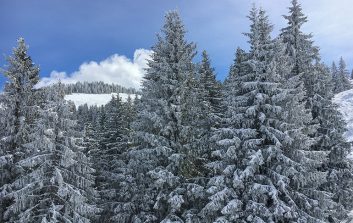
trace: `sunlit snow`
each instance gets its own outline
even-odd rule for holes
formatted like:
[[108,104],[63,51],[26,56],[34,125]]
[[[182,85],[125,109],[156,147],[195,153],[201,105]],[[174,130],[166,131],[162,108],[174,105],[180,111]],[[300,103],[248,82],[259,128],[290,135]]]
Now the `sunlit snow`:
[[[92,94],[78,93],[74,93],[65,96],[65,100],[66,100],[74,102],[75,106],[77,107],[81,105],[87,104],[88,106],[92,106],[96,105],[97,106],[101,106],[107,104],[111,99],[114,94],[115,97],[118,93],[102,94]],[[122,100],[124,102],[126,101],[129,95],[129,94],[123,93],[119,93],[119,96]],[[133,99],[135,98],[135,94],[130,94],[130,97]]]

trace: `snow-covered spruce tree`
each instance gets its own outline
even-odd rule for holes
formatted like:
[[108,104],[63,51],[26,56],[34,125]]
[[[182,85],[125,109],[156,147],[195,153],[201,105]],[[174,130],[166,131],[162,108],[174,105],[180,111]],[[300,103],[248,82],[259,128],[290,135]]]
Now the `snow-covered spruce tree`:
[[130,132],[131,123],[135,120],[136,116],[136,104],[134,103],[138,103],[137,101],[138,99],[136,95],[134,99],[132,99],[131,95],[128,95],[127,101],[124,103],[123,104],[123,112],[125,117],[126,125],[126,129],[127,127]]
[[346,142],[343,136],[346,124],[336,106],[332,102],[334,84],[329,70],[324,64],[316,64],[314,73],[313,74],[314,79],[313,86],[315,94],[313,98],[313,103],[312,114],[315,122],[319,124],[319,127],[316,133],[317,142],[312,147],[313,150],[318,151],[327,151],[328,155],[328,159],[324,161],[320,170],[328,172],[327,181],[320,187],[331,194],[332,192],[334,205],[329,207],[326,221],[331,222],[338,222],[346,218],[347,212],[353,208],[352,203],[353,205],[353,175],[352,163],[347,157],[350,151],[350,144]]
[[335,68],[335,64],[333,62],[332,69],[332,73],[334,85],[334,93],[338,93],[351,89],[352,87],[350,83],[348,78],[349,74],[346,67],[346,64],[342,57],[341,57],[339,61],[339,66]]
[[196,222],[200,221],[197,214],[199,213],[206,200],[205,194],[203,188],[206,182],[206,177],[207,172],[205,165],[209,156],[210,144],[209,138],[210,136],[210,116],[212,115],[211,104],[207,98],[208,94],[204,87],[196,77],[196,75],[189,75],[183,87],[182,93],[183,103],[181,107],[182,109],[180,141],[182,145],[182,152],[184,157],[178,168],[179,168],[178,175],[184,179],[183,186],[183,204],[181,213],[184,221],[189,222]]
[[202,178],[201,165],[193,161],[192,154],[199,154],[198,151],[192,151],[200,140],[204,131],[197,129],[203,113],[197,114],[200,110],[198,95],[199,89],[194,89],[198,81],[195,77],[195,67],[192,61],[195,54],[195,44],[185,41],[185,29],[177,12],[172,11],[167,13],[161,35],[158,36],[158,41],[153,48],[153,54],[142,86],[142,96],[138,105],[137,119],[133,124],[133,135],[132,140],[135,145],[130,152],[130,167],[136,171],[135,175],[138,181],[137,193],[134,199],[138,209],[134,222],[155,222],[182,221],[197,222],[193,205],[200,205],[189,201],[202,196],[202,187],[196,180]]
[[86,122],[83,131],[84,132],[83,141],[83,145],[85,148],[85,153],[87,157],[91,159],[92,162],[94,162],[93,157],[93,153],[96,152],[96,149],[99,149],[99,134],[91,122]]
[[313,70],[313,63],[317,60],[319,60],[319,48],[313,45],[312,35],[303,33],[301,28],[307,21],[307,17],[303,14],[301,6],[297,0],[292,0],[291,4],[293,4],[289,8],[289,15],[285,15],[284,18],[287,20],[288,26],[282,29],[280,35],[284,42],[286,46],[286,52],[289,57],[289,61],[292,66],[292,76],[300,75],[305,87],[306,93],[307,106],[311,107],[310,106],[310,97],[313,91],[310,79],[312,78],[311,74]]
[[[338,69],[335,62],[333,60],[331,67],[330,72],[331,70],[332,81],[336,81],[334,80],[337,78],[338,74]],[[334,92],[335,84],[334,82],[333,90]]]
[[[205,165],[209,170],[210,179],[206,188],[206,196],[209,200],[201,211],[200,213],[204,222],[216,222],[216,219],[221,222],[226,220],[226,218],[222,216],[221,210],[230,202],[235,205],[237,196],[235,191],[228,183],[224,175],[225,167],[228,166],[234,170],[235,166],[232,162],[237,161],[237,157],[230,157],[235,155],[236,147],[229,146],[229,150],[226,144],[223,149],[219,142],[222,138],[230,141],[236,142],[233,139],[237,140],[234,129],[233,122],[238,113],[237,108],[235,105],[235,101],[240,84],[239,79],[240,72],[247,69],[247,65],[244,62],[248,59],[248,54],[238,47],[236,54],[234,62],[230,69],[229,75],[224,82],[224,86],[222,92],[223,97],[222,104],[225,113],[222,116],[221,121],[222,125],[212,129],[211,133],[213,136],[209,140],[211,145],[209,162]],[[229,159],[225,155],[225,151],[228,151]],[[234,215],[239,210],[233,209]]]
[[132,209],[128,202],[132,196],[129,192],[127,181],[129,181],[130,177],[126,171],[125,155],[127,148],[127,139],[128,129],[126,117],[124,115],[124,108],[119,96],[113,96],[111,100],[104,108],[106,116],[99,134],[99,146],[90,152],[94,162],[94,166],[96,170],[96,186],[100,196],[100,207],[104,209],[98,222],[131,222],[130,215]]
[[205,96],[204,101],[208,103],[209,107],[207,112],[209,117],[208,124],[208,130],[211,130],[212,127],[220,126],[220,121],[223,111],[222,106],[222,92],[221,83],[217,81],[214,73],[214,69],[211,67],[211,63],[208,55],[206,51],[202,51],[202,58],[201,65],[199,71],[200,81],[201,87]]
[[106,106],[102,105],[101,106],[97,108],[97,115],[96,119],[94,123],[94,126],[97,132],[100,133],[104,132],[104,128],[107,117],[106,110],[105,111],[105,107]]
[[1,97],[1,104],[3,108],[0,121],[2,130],[0,145],[0,222],[4,222],[3,218],[4,209],[9,205],[9,201],[4,196],[10,191],[9,184],[13,182],[20,173],[21,175],[20,169],[15,168],[14,163],[23,158],[27,152],[23,145],[29,141],[29,136],[33,126],[37,111],[35,91],[33,87],[39,81],[39,69],[32,61],[28,53],[28,49],[23,38],[19,38],[17,47],[13,49],[13,55],[7,58],[8,64],[5,70],[3,70],[3,74],[8,78],[8,82],[5,84],[4,91]]
[[94,170],[90,167],[90,161],[84,154],[85,148],[81,146],[82,140],[81,136],[75,129],[76,121],[72,119],[73,115],[73,105],[70,105],[64,100],[62,88],[58,85],[43,93],[44,102],[40,109],[38,119],[35,123],[35,130],[32,134],[33,141],[27,143],[23,146],[30,152],[30,155],[24,159],[17,161],[16,165],[22,169],[23,173],[12,184],[12,190],[9,195],[14,201],[5,213],[6,219],[10,222],[78,222],[87,223],[94,219],[99,210],[94,206],[95,192],[92,187],[94,183],[94,179],[92,175]]
[[[211,194],[209,202],[200,213],[209,222],[322,222],[324,218],[325,203],[331,198],[317,188],[325,178],[325,174],[316,170],[324,158],[324,153],[310,151],[310,138],[301,131],[306,126],[298,121],[290,123],[287,117],[286,112],[282,106],[292,96],[288,91],[288,87],[282,84],[281,75],[277,73],[277,58],[287,59],[283,50],[276,50],[279,43],[271,40],[270,34],[272,27],[269,23],[264,11],[253,8],[250,13],[251,26],[250,33],[245,34],[249,37],[250,51],[247,55],[238,50],[237,56],[241,56],[231,70],[236,72],[230,80],[234,81],[234,95],[227,105],[225,120],[226,126],[216,131],[213,137],[219,149],[212,153],[218,159],[207,165],[214,170],[214,176],[209,180],[207,192]],[[304,105],[298,102],[292,106],[298,106],[296,111],[305,119],[309,119],[308,113],[301,109]]]
[[[241,202],[238,198],[236,192],[229,183],[229,181],[225,176],[226,167],[229,165],[229,171],[235,171],[235,162],[238,160],[235,154],[237,148],[230,144],[234,143],[238,140],[233,123],[238,113],[237,108],[235,105],[235,101],[240,84],[239,79],[240,71],[243,70],[246,65],[243,63],[246,59],[248,55],[242,50],[239,47],[236,52],[236,57],[224,84],[223,95],[224,95],[223,106],[225,108],[225,112],[222,116],[222,126],[212,130],[212,134],[214,134],[209,141],[212,143],[210,160],[205,166],[210,170],[209,173],[210,179],[206,187],[206,195],[209,200],[201,211],[200,214],[205,222],[223,222],[221,221],[227,222],[226,217],[222,213],[222,209],[229,203],[236,205],[236,203]],[[236,207],[231,211],[236,215],[241,209],[241,203],[238,210]],[[221,146],[228,141],[230,145]],[[225,139],[224,142],[220,140]],[[234,215],[232,218],[235,219]]]
[[90,109],[87,104],[82,105],[78,106],[75,113],[76,117],[78,124],[77,122],[78,127],[80,130],[85,128],[85,126],[87,123],[91,123],[92,116],[91,118],[90,115]]

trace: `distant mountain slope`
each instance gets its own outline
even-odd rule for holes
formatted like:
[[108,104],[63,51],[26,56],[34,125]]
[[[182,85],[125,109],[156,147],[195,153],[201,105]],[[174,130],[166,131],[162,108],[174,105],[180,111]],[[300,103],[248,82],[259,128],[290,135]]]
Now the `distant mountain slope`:
[[[81,105],[87,104],[88,106],[92,106],[96,105],[97,106],[101,106],[107,104],[111,99],[114,94],[115,97],[118,93],[102,94],[95,94],[77,93],[73,93],[65,96],[65,100],[72,101],[75,105],[77,107]],[[129,94],[125,93],[119,93],[119,96],[122,100],[124,103],[127,99]],[[136,95],[134,94],[130,94],[130,98],[134,99]]]

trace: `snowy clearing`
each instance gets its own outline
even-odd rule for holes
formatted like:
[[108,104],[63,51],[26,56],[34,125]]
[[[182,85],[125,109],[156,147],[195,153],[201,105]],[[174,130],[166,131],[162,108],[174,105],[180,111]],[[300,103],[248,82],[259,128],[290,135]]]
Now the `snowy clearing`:
[[[78,93],[74,93],[65,96],[65,100],[72,101],[75,105],[77,107],[81,105],[87,104],[89,106],[101,106],[107,104],[111,99],[114,94],[115,97],[118,93],[102,94],[92,94]],[[127,99],[129,94],[123,93],[119,93],[120,98],[125,102]],[[133,100],[135,98],[135,94],[131,94],[130,96]]]

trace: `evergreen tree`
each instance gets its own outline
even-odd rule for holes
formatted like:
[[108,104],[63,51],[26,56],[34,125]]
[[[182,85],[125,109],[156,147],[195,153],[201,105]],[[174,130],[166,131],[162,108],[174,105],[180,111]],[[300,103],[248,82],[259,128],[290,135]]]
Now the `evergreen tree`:
[[84,129],[86,123],[87,123],[91,122],[90,111],[89,111],[90,109],[87,104],[86,104],[78,106],[78,107],[75,113],[76,113],[76,118],[78,121],[78,125],[79,129]]
[[6,194],[11,191],[9,185],[21,174],[21,170],[16,168],[14,164],[24,157],[28,151],[22,146],[30,141],[29,136],[33,128],[33,124],[37,113],[37,107],[36,94],[33,88],[39,79],[39,69],[32,61],[28,53],[28,49],[23,38],[19,38],[17,47],[13,49],[13,55],[7,58],[8,65],[3,72],[8,79],[8,81],[5,85],[3,94],[1,97],[1,104],[3,108],[1,119],[1,128],[7,131],[2,131],[0,146],[0,221],[2,221],[4,210],[9,204],[10,201],[5,198]]
[[126,123],[127,128],[130,132],[131,123],[132,124],[136,117],[136,112],[137,114],[136,108],[136,104],[138,99],[136,95],[134,101],[133,100],[131,97],[131,95],[128,95],[127,101],[124,103],[123,104],[123,111]]
[[181,194],[184,203],[180,212],[185,222],[199,222],[200,220],[198,214],[200,211],[205,200],[205,196],[203,188],[206,182],[206,177],[207,171],[205,167],[208,158],[210,146],[209,133],[211,125],[210,121],[213,117],[216,125],[217,125],[216,116],[212,116],[211,109],[211,102],[208,101],[207,96],[208,95],[200,81],[200,80],[195,77],[197,75],[190,75],[183,86],[182,97],[184,102],[181,107],[182,108],[180,141],[182,145],[182,152],[184,157],[180,164],[178,175],[185,180],[181,186],[185,192]]
[[[204,133],[202,129],[203,113],[198,113],[202,104],[199,99],[200,89],[192,89],[198,85],[192,60],[195,54],[195,47],[193,43],[188,43],[185,39],[185,29],[177,12],[168,12],[165,18],[165,23],[162,30],[163,35],[159,35],[157,44],[152,48],[154,52],[148,64],[147,74],[144,79],[141,99],[139,103],[137,119],[133,126],[133,141],[135,145],[130,153],[130,167],[135,170],[139,186],[135,191],[142,191],[135,198],[135,203],[139,205],[139,212],[135,218],[135,222],[156,222],[181,221],[185,220],[195,222],[196,212],[191,205],[198,205],[190,201],[202,195],[202,188],[196,180],[202,177],[202,172],[198,167],[202,166],[194,162],[194,158],[201,157],[193,155],[198,153],[198,144]],[[191,196],[192,191],[200,191],[201,194],[196,193]]]
[[316,133],[317,142],[313,145],[313,150],[324,151],[328,152],[328,157],[327,161],[323,163],[321,169],[327,172],[327,181],[320,187],[324,190],[332,194],[334,205],[329,208],[327,216],[327,222],[338,222],[345,219],[349,210],[353,208],[352,204],[353,204],[352,196],[353,190],[352,162],[347,157],[351,150],[350,145],[344,138],[343,135],[346,130],[346,124],[336,106],[332,103],[334,84],[329,69],[322,64],[317,64],[314,74],[314,90],[315,94],[313,98],[313,108],[312,112],[315,122],[319,124],[318,130]]
[[199,71],[200,81],[201,87],[205,96],[203,100],[207,103],[209,107],[207,112],[209,117],[208,126],[208,130],[210,131],[212,127],[219,126],[220,124],[220,119],[222,115],[223,110],[222,109],[222,102],[221,85],[216,79],[216,75],[214,74],[214,70],[211,66],[211,63],[208,55],[206,51],[202,51],[202,59],[201,66]]
[[70,106],[64,99],[63,91],[60,86],[52,88],[50,91],[42,92],[45,98],[39,114],[32,137],[33,141],[27,143],[23,146],[30,152],[29,156],[15,163],[22,170],[22,174],[16,179],[12,185],[13,190],[9,195],[14,201],[6,211],[5,216],[9,222],[90,222],[90,220],[94,219],[99,210],[94,205],[95,192],[93,188],[94,179],[92,175],[94,170],[90,167],[90,162],[83,152],[85,148],[81,145],[82,141],[81,135],[75,129],[76,121],[72,119],[73,115],[73,105]]
[[290,64],[292,65],[292,76],[301,75],[301,80],[303,81],[306,92],[307,102],[308,100],[308,106],[310,106],[310,96],[313,95],[312,91],[311,78],[312,80],[311,74],[313,70],[313,62],[319,59],[319,48],[313,45],[312,35],[303,33],[301,29],[303,25],[307,22],[307,17],[303,14],[301,6],[297,0],[292,0],[291,4],[293,4],[289,8],[289,15],[285,15],[284,18],[287,20],[288,26],[282,29],[280,35],[282,39],[286,46],[286,52],[289,57]]
[[[210,222],[321,222],[323,218],[323,210],[325,203],[329,200],[323,191],[316,190],[325,177],[324,173],[318,172],[317,168],[323,160],[324,154],[317,152],[310,152],[310,138],[301,130],[305,128],[304,122],[286,120],[286,112],[282,105],[289,100],[288,86],[282,86],[281,77],[277,72],[276,58],[286,58],[282,51],[275,50],[278,42],[271,40],[270,33],[272,28],[264,11],[253,8],[250,13],[251,27],[250,32],[246,34],[249,38],[250,51],[247,55],[238,51],[240,58],[235,61],[239,62],[233,66],[232,73],[235,89],[233,98],[227,106],[226,119],[226,126],[216,131],[213,137],[218,147],[213,153],[215,160],[207,165],[214,169],[214,175],[208,183],[209,202],[200,213]],[[301,109],[304,105],[297,101],[293,106],[299,106],[294,110],[302,116],[303,120],[310,119],[305,111]],[[282,52],[282,56],[277,54]]]
[[[301,8],[297,1],[293,0],[290,9],[290,15],[285,17],[288,21],[289,26],[283,29],[281,36],[287,45],[287,53],[294,68],[292,73],[302,76],[306,92],[307,100],[307,104],[310,108],[314,119],[310,124],[318,126],[317,130],[308,132],[314,141],[311,150],[328,154],[328,162],[324,162],[323,167],[318,169],[327,173],[327,181],[317,189],[329,192],[327,194],[330,198],[329,205],[325,208],[329,211],[324,215],[326,221],[332,221],[332,219],[341,219],[345,216],[347,205],[337,191],[337,188],[344,187],[343,191],[348,195],[350,191],[350,184],[349,173],[350,165],[346,157],[347,145],[342,136],[345,128],[339,113],[331,101],[332,97],[332,91],[330,81],[333,80],[335,92],[342,91],[350,88],[347,78],[344,61],[341,59],[339,68],[336,67],[335,63],[332,64],[332,79],[328,76],[327,69],[317,63],[312,63],[319,60],[318,48],[314,47],[310,35],[301,34],[300,28],[307,20],[303,13]],[[342,184],[334,183],[333,177],[337,178],[342,177]],[[337,150],[341,151],[340,155],[335,157],[335,161],[331,161],[333,155]]]
[[[126,180],[128,180],[128,176],[125,172],[126,166],[124,156],[127,149],[127,138],[128,128],[122,102],[119,96],[113,96],[111,100],[104,108],[105,119],[99,133],[99,145],[94,149],[90,151],[94,161],[95,167],[97,171],[96,184],[97,189],[100,195],[100,205],[103,210],[101,217],[97,222],[130,222],[127,210],[123,209],[128,207],[125,203],[126,200],[132,196],[127,193],[128,189],[126,186]],[[114,209],[118,209],[119,213],[115,216]]]
[[335,92],[335,89],[336,83],[335,83],[338,78],[338,69],[335,62],[333,60],[331,67],[331,73],[333,84],[334,82],[333,88],[333,92]]
[[94,128],[91,122],[86,122],[85,125],[84,130],[83,145],[86,149],[85,150],[85,154],[88,158],[92,158],[94,152],[99,146],[99,139],[97,131]]
[[352,87],[348,79],[348,76],[349,74],[346,68],[346,64],[342,57],[341,57],[339,61],[339,65],[336,69],[333,63],[332,72],[333,80],[335,84],[334,89],[334,93],[338,93],[351,89]]

